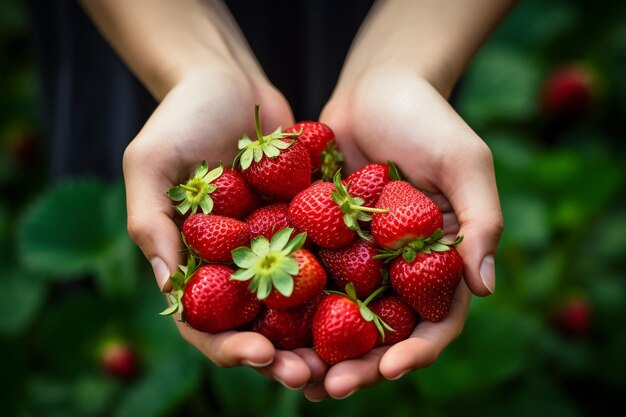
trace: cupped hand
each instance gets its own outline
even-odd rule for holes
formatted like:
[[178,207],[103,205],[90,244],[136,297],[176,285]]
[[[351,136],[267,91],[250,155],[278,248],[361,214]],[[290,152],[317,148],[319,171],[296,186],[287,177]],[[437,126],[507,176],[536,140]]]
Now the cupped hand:
[[[124,156],[124,176],[127,194],[128,232],[152,265],[160,289],[167,293],[171,288],[168,278],[183,261],[180,233],[175,221],[175,212],[165,191],[189,178],[196,165],[205,159],[212,167],[222,161],[228,166],[237,151],[237,140],[245,133],[254,136],[254,104],[260,104],[262,124],[269,131],[280,125],[285,127],[294,123],[291,111],[284,97],[269,84],[257,82],[232,70],[211,69],[188,75],[168,93],[138,135],[129,145]],[[257,368],[264,376],[276,379],[290,387],[301,387],[312,379],[320,379],[325,370],[323,363],[309,350],[290,352],[276,352],[269,340],[259,334],[251,332],[226,332],[218,334],[207,334],[196,331],[183,323],[177,322],[181,335],[217,365],[223,367],[246,365]]]
[[348,80],[343,78],[321,116],[321,120],[334,129],[339,147],[346,156],[346,174],[368,163],[394,161],[410,182],[429,195],[442,209],[444,220],[444,231],[448,237],[463,235],[465,240],[457,247],[464,260],[464,279],[458,287],[448,317],[439,323],[425,321],[418,324],[410,338],[390,347],[377,348],[361,358],[340,363],[330,368],[323,381],[304,388],[305,395],[312,400],[319,400],[325,397],[344,398],[361,388],[371,386],[385,379],[397,379],[406,373],[432,364],[443,350],[461,333],[470,303],[471,293],[482,296],[490,294],[495,290],[494,257],[503,226],[491,153],[486,145],[457,114],[447,101],[430,83],[409,70],[405,70],[399,65],[374,69]]

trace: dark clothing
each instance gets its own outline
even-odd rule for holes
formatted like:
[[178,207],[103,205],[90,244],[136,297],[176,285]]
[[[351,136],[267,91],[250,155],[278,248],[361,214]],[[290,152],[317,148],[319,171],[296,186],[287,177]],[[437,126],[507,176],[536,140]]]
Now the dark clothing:
[[[123,151],[130,140],[135,136],[156,106],[154,101],[102,37],[77,3],[72,0],[27,0],[35,32],[36,48],[40,65],[43,111],[51,175],[55,180],[81,174],[91,174],[110,179],[122,177],[121,167]],[[269,78],[286,97],[292,107],[296,120],[316,119],[331,93],[352,40],[371,5],[371,1],[352,0],[336,1],[309,0],[305,1],[273,0],[258,2],[233,0],[226,2],[238,22]]]

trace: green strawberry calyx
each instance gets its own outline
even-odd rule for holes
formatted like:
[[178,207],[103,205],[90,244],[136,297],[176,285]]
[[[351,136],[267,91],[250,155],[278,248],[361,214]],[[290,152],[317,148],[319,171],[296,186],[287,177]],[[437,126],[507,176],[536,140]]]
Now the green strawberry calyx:
[[405,261],[409,263],[413,261],[419,252],[429,254],[433,252],[443,252],[447,251],[451,248],[455,247],[463,241],[463,236],[457,236],[453,242],[444,238],[444,233],[442,229],[437,229],[429,238],[419,239],[410,242],[401,248],[396,250],[381,250],[379,254],[375,255],[374,258],[379,259],[384,259],[386,263],[390,262],[399,256],[402,255]]
[[[259,105],[255,105],[255,127],[257,138],[254,142],[246,133],[238,142],[238,148],[240,151],[235,158],[233,162],[233,170],[239,163],[242,170],[246,170],[254,162],[260,162],[264,155],[269,158],[273,158],[280,155],[280,151],[289,148],[302,133],[302,128],[299,132],[291,133],[284,133],[280,126],[273,132],[268,135],[263,135],[260,122]],[[289,142],[282,141],[286,138],[294,138]]]
[[358,197],[352,197],[349,193],[349,183],[346,187],[342,182],[340,169],[333,175],[333,183],[335,187],[331,194],[331,198],[336,204],[340,206],[344,222],[349,229],[354,231],[363,239],[372,243],[373,240],[371,236],[363,232],[358,221],[371,221],[372,217],[369,213],[387,213],[389,209],[382,209],[363,206],[364,200]]
[[302,247],[306,239],[306,233],[301,233],[290,239],[290,237],[294,230],[293,228],[284,228],[273,235],[271,241],[260,235],[252,240],[250,247],[240,247],[233,250],[232,255],[234,263],[240,268],[235,273],[231,275],[231,279],[241,281],[250,281],[249,288],[251,292],[256,293],[258,299],[262,300],[267,298],[273,288],[286,297],[290,297],[293,292],[294,284],[293,278],[299,274],[299,264],[291,255]]
[[186,284],[196,271],[200,265],[198,264],[193,256],[189,256],[187,263],[187,265],[178,265],[179,271],[169,277],[173,289],[169,294],[170,306],[158,314],[164,316],[168,316],[177,313],[183,314],[182,297],[184,293],[184,289]]
[[388,174],[389,176],[392,180],[401,181],[403,180],[403,176],[400,173],[395,163],[390,160],[387,161],[388,169]]
[[366,298],[364,301],[359,300],[356,294],[355,285],[351,282],[345,286],[345,293],[332,290],[327,290],[326,293],[339,295],[346,297],[355,303],[359,308],[359,312],[364,319],[369,322],[373,322],[380,334],[383,341],[385,336],[385,331],[396,332],[393,328],[386,323],[368,307],[368,304],[378,296],[389,288],[389,285],[384,285],[380,287]]
[[218,167],[209,171],[207,163],[204,159],[201,164],[196,167],[193,176],[186,183],[173,187],[167,191],[166,195],[174,201],[182,202],[174,207],[180,214],[185,215],[191,208],[191,214],[195,214],[199,206],[205,214],[209,214],[213,210],[214,203],[210,195],[218,188],[213,182],[222,175],[224,168],[221,162]]
[[336,173],[341,167],[342,164],[345,159],[343,154],[339,150],[336,145],[335,140],[330,140],[326,145],[325,149],[321,154],[321,177],[323,181],[330,181]]

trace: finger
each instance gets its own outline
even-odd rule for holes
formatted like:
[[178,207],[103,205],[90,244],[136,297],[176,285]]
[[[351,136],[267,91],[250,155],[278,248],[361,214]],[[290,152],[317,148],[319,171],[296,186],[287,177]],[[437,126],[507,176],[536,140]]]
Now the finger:
[[303,390],[304,395],[309,401],[314,402],[319,402],[323,400],[329,396],[324,386],[324,381],[320,381],[309,386],[304,387]]
[[464,236],[464,241],[457,247],[464,261],[464,275],[466,283],[473,293],[480,296],[489,295],[495,291],[496,282],[494,260],[498,243],[503,229],[503,220],[497,190],[492,158],[489,150],[483,142],[476,138],[468,152],[460,152],[461,157],[451,157],[444,167],[440,183],[442,187],[441,191],[447,196],[457,217],[460,227],[459,234]]
[[198,349],[209,359],[218,366],[223,367],[232,367],[242,365],[250,366],[256,368],[268,367],[273,361],[275,356],[275,351],[273,346],[269,340],[260,334],[253,332],[243,332],[231,331],[215,334],[210,334],[197,331],[183,323],[177,322],[177,325],[181,334],[187,341]]
[[329,395],[336,399],[343,399],[350,396],[359,389],[375,385],[383,379],[379,371],[379,364],[383,354],[387,351],[388,346],[373,349],[365,355],[359,358],[338,363],[329,369],[324,382],[324,386]]
[[269,379],[273,379],[279,382],[288,389],[296,390],[301,389],[310,381],[311,373],[309,367],[300,356],[291,351],[276,351],[274,361],[267,367],[257,369],[259,373]]
[[448,316],[440,322],[435,323],[427,321],[420,322],[409,338],[390,347],[388,351],[384,354],[380,362],[380,372],[385,378],[393,380],[399,378],[408,372],[429,366],[435,361],[443,350],[455,339],[461,334],[471,299],[471,294],[465,283],[461,281],[457,290]]
[[310,374],[309,384],[315,383],[323,379],[327,370],[327,366],[322,360],[312,349],[306,348],[301,348],[299,349],[295,349],[293,352],[302,358],[309,368],[311,376]]
[[180,236],[179,231],[172,219],[173,211],[168,198],[165,193],[172,184],[158,172],[159,164],[146,164],[141,154],[132,145],[127,148],[124,158],[124,176],[126,189],[127,207],[127,221],[128,233],[151,263],[157,283],[162,292],[171,290],[168,280],[170,275],[176,271],[178,264],[182,262],[180,250]]

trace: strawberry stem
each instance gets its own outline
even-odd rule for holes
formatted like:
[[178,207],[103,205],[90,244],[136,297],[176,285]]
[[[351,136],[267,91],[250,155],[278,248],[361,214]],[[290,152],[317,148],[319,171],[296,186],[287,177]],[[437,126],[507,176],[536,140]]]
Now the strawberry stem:
[[189,186],[189,185],[182,184],[178,186],[183,190],[191,192],[196,193],[199,191],[196,187]]
[[351,209],[360,211],[376,213],[387,213],[390,211],[387,209],[380,209],[362,206],[351,204],[350,207]]
[[363,304],[367,306],[369,303],[370,302],[380,294],[385,291],[391,286],[387,285],[383,285],[367,297],[368,298],[363,301]]
[[263,135],[260,122],[260,109],[259,104],[255,105],[255,117],[254,115],[255,123],[255,128],[258,140],[261,141],[263,140]]

